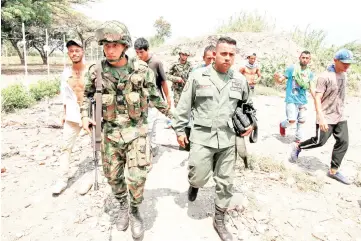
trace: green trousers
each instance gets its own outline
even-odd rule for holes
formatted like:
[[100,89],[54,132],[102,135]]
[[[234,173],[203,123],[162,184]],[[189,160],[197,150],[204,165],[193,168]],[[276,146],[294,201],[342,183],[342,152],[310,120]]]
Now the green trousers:
[[228,208],[233,194],[232,195],[233,182],[235,174],[234,168],[235,164],[235,146],[220,149],[212,148],[191,142],[189,158],[189,170],[188,179],[191,186],[197,188],[203,187],[208,181],[212,174],[216,185],[216,191],[215,204],[220,208],[224,209]]

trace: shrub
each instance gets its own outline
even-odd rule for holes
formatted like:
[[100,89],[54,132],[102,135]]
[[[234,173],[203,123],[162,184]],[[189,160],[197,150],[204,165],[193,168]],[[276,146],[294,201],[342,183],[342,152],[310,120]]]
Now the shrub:
[[217,29],[217,33],[223,34],[221,33],[240,32],[256,32],[269,31],[274,29],[276,25],[270,23],[266,16],[262,16],[256,12],[250,13],[252,12],[242,12],[237,15],[238,16],[232,17],[231,16],[228,22],[223,24]]
[[15,84],[7,87],[1,90],[1,101],[2,111],[5,112],[9,112],[14,110],[17,109],[27,108],[32,105],[35,101],[33,97],[28,92],[23,84]]
[[41,100],[45,97],[53,97],[59,93],[60,89],[60,81],[57,79],[53,79],[55,80],[39,80],[37,83],[30,85],[30,92],[34,99],[37,101]]
[[268,58],[263,58],[258,61],[261,63],[261,72],[262,76],[260,81],[260,85],[261,84],[268,87],[273,87],[276,85],[273,77],[276,72],[280,73],[284,73],[287,66],[286,65],[286,58],[284,57],[266,57]]

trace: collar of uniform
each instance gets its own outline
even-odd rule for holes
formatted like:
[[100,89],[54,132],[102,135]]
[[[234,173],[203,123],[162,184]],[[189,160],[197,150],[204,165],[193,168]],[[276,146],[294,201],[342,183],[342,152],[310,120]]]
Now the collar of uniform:
[[[211,74],[212,67],[215,71],[216,71],[211,63],[210,65],[206,66],[206,68],[204,72],[201,74],[204,76],[210,76]],[[229,69],[227,72],[228,77],[231,79],[233,78],[234,72],[232,69]]]
[[[109,72],[111,72],[109,71],[113,68],[119,68],[114,66],[113,66],[106,60],[104,60],[103,65],[103,71],[104,73]],[[127,64],[124,66],[120,66],[122,67],[126,67],[130,68],[128,67],[133,64],[130,63],[130,60],[128,56],[128,55],[125,54],[125,58],[127,58]]]

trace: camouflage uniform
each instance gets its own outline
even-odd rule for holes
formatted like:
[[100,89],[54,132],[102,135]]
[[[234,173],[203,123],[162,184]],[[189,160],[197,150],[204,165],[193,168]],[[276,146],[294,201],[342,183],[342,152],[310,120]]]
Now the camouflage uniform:
[[[134,58],[130,59],[125,55],[128,60],[126,65],[119,67],[112,66],[106,59],[101,62],[102,79],[103,83],[102,94],[103,133],[101,149],[103,168],[106,177],[116,198],[120,201],[122,210],[128,210],[127,198],[128,188],[130,196],[130,206],[138,212],[137,208],[143,199],[144,187],[149,166],[151,162],[150,143],[147,136],[148,128],[147,122],[148,108],[149,100],[161,112],[171,118],[172,117],[166,104],[159,95],[155,83],[155,77],[153,72],[144,61]],[[94,65],[89,68],[89,80],[85,88],[84,99],[95,94],[96,88],[95,84],[97,75],[98,68]],[[124,230],[128,227],[127,211],[121,212],[124,223],[120,229]],[[83,117],[88,116],[88,102],[84,101],[81,109]],[[125,179],[125,167],[128,170],[127,181]],[[139,232],[144,232],[144,228],[142,227]],[[138,236],[133,233],[133,237]],[[104,31],[112,31],[108,29]]]
[[[186,82],[189,76],[189,74],[192,70],[192,66],[190,62],[187,59],[187,62],[183,64],[182,65],[179,61],[173,65],[172,66],[167,73],[167,80],[171,81],[172,83],[172,90],[174,94],[174,107],[176,107],[180,98],[180,97]],[[184,49],[179,51],[179,54],[182,53],[189,55],[189,51],[188,51]],[[180,83],[176,82],[181,78],[185,83]]]

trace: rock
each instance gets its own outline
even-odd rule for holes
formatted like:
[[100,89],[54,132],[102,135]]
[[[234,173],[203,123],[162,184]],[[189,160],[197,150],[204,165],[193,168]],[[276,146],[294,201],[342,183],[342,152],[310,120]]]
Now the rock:
[[17,237],[18,239],[24,236],[24,233],[20,232],[21,233],[16,233],[15,237],[16,235],[16,239]]
[[244,197],[241,203],[241,205],[245,210],[249,205],[249,201],[247,197]]
[[251,235],[252,235],[250,231],[246,230],[242,230],[238,232],[238,236],[237,237],[239,241],[246,241],[250,240]]
[[280,180],[280,174],[278,173],[270,173],[269,176],[271,180],[277,180],[275,181]]
[[257,224],[256,227],[257,232],[261,233],[259,234],[264,234],[267,229],[267,225],[261,224]]
[[267,220],[267,216],[266,213],[262,212],[254,212],[253,217],[256,222],[259,223],[263,221],[266,221]]
[[290,178],[287,178],[286,182],[289,186],[293,186],[296,182],[294,178],[292,177],[288,177]]
[[27,208],[31,206],[31,203],[27,204],[26,203],[25,208]]
[[273,239],[278,237],[279,236],[279,232],[275,229],[274,228],[270,228],[268,232],[267,231],[267,236]]
[[312,232],[312,236],[321,240],[327,240],[326,233],[326,229],[325,231],[324,227],[318,225],[314,227]]

